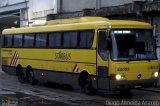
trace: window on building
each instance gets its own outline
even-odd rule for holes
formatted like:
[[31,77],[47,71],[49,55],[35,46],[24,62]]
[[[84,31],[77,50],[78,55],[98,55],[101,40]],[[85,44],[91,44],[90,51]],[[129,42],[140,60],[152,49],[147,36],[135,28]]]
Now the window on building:
[[15,34],[14,36],[14,40],[13,44],[15,44],[12,46],[17,47],[22,47],[23,45],[23,35],[21,34]]
[[25,34],[24,37],[24,47],[34,47],[34,34]]
[[37,33],[36,36],[36,47],[46,47],[47,45],[47,33]]

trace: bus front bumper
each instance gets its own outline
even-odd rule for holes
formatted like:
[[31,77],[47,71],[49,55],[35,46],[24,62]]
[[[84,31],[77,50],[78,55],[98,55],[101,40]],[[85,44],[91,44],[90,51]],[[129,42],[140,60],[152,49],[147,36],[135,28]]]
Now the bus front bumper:
[[157,77],[156,79],[152,79],[140,80],[133,80],[129,81],[127,80],[120,80],[122,81],[112,80],[110,82],[110,90],[113,90],[111,91],[116,90],[117,90],[117,91],[129,89],[138,88],[147,87],[151,87],[155,84],[157,84],[159,79]]

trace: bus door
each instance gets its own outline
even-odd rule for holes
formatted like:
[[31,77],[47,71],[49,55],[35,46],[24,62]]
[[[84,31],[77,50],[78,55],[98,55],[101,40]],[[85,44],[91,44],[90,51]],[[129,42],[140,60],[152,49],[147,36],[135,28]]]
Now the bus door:
[[109,72],[108,61],[109,63],[108,58],[109,57],[108,54],[109,56],[108,51],[108,44],[107,35],[107,31],[105,30],[99,30],[98,33],[98,37],[97,52],[97,77],[98,75],[97,84],[97,88],[100,89],[104,90],[109,89],[109,83],[108,72],[109,74],[108,70]]

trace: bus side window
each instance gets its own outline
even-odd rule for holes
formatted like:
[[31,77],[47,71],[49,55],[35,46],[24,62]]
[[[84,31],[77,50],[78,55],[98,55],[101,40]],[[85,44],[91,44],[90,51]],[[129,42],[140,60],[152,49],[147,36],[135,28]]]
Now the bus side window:
[[2,37],[3,42],[3,46],[6,47],[12,47],[12,37],[14,36],[10,35],[3,35],[3,39]]
[[36,36],[36,47],[46,47],[47,45],[47,33],[37,33]]
[[70,44],[71,48],[75,48],[78,47],[78,32],[76,31],[70,33],[71,38],[69,39],[71,39]]
[[14,47],[22,47],[23,45],[23,35],[22,34],[18,34],[16,35],[15,33],[14,38],[14,43],[13,41],[14,45],[13,43]]
[[61,34],[63,33],[57,32],[51,32],[53,33],[49,33],[49,47],[54,48],[56,48],[61,46]]
[[107,50],[107,38],[106,31],[100,31],[99,34],[98,47],[98,52],[101,58],[106,61],[108,57]]
[[1,41],[1,47],[5,47],[6,45],[6,40],[5,35],[1,35],[1,39],[2,43]]
[[78,40],[78,32],[74,31],[70,32],[64,32],[64,34],[63,39],[64,37],[63,43],[63,47],[68,48],[76,48],[78,43],[77,44]]
[[89,31],[81,31],[80,34],[80,48],[91,48],[93,41],[94,33],[95,32],[91,30]]
[[4,42],[4,35],[1,35],[1,47],[4,47],[5,43]]
[[54,33],[49,33],[49,46],[50,48],[55,47],[55,43],[54,43],[56,38],[55,37],[57,36],[54,36]]
[[71,35],[70,37],[70,32],[64,32],[63,37],[63,47],[65,48],[69,48],[70,46],[70,39]]
[[34,35],[32,34],[25,34],[24,37],[24,47],[34,47]]

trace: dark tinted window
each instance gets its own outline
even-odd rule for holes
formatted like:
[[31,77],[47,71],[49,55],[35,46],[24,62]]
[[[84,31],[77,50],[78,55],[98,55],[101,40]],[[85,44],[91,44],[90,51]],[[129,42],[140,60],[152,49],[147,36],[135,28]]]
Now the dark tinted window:
[[103,60],[107,60],[108,57],[107,54],[108,56],[107,51],[107,36],[106,31],[100,31],[99,33],[98,46],[98,51],[100,56]]
[[63,46],[68,48],[72,48],[77,47],[77,42],[78,38],[77,40],[78,36],[78,32],[74,31],[72,32],[65,32],[64,35]]
[[98,47],[99,51],[107,51],[107,36],[106,31],[100,31],[99,34],[99,41],[98,39],[99,43],[98,41]]
[[34,34],[25,34],[24,37],[24,47],[34,47]]
[[93,40],[94,32],[92,31],[81,31],[80,34],[80,47],[83,48],[91,48]]
[[71,43],[70,38],[70,32],[65,32],[63,38],[63,47],[70,47],[70,41]]
[[61,33],[57,32],[55,33],[49,33],[49,47],[60,47],[61,45]]
[[36,47],[46,47],[47,43],[47,33],[37,33],[36,36]]
[[71,32],[70,34],[71,38],[71,42],[70,43],[71,47],[77,47],[78,45],[78,32]]
[[12,35],[3,35],[2,37],[3,41],[3,45],[1,46],[8,47],[12,47]]
[[21,34],[16,34],[18,35],[14,35],[14,47],[22,47],[23,41],[23,35]]

